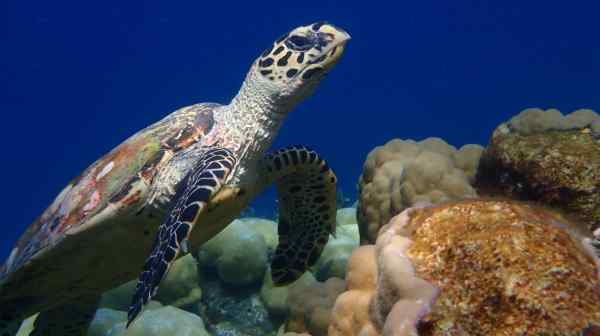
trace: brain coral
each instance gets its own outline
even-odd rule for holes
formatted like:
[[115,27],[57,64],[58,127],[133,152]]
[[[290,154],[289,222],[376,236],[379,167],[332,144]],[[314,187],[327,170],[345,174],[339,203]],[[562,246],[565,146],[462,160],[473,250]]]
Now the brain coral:
[[367,157],[359,183],[359,194],[358,217],[361,239],[361,243],[371,243],[375,242],[379,228],[389,222],[391,218],[405,209],[419,202],[426,202],[437,203],[449,200],[476,196],[476,192],[471,185],[474,179],[478,164],[483,148],[478,145],[465,145],[459,150],[438,138],[429,138],[419,142],[395,139],[371,151]]
[[591,110],[579,110],[564,116],[557,110],[528,109],[497,127],[482,157],[477,177],[477,187],[481,192],[494,195],[499,194],[523,200],[537,201],[562,210],[574,216],[587,225],[588,229],[594,230],[600,227],[600,116]]
[[545,209],[514,201],[488,200],[464,200],[425,208],[411,208],[396,217],[382,229],[375,246],[367,245],[355,251],[351,259],[347,276],[347,291],[337,298],[328,335],[354,335],[358,336],[395,335],[447,336],[452,335],[593,335],[600,325],[600,263],[589,245],[589,236],[575,225],[559,215]]

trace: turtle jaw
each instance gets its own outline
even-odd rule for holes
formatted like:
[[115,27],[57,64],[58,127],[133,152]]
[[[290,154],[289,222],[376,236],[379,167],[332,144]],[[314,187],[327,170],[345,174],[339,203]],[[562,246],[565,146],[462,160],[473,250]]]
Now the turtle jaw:
[[[330,24],[322,24],[318,31],[318,35],[320,42],[324,47],[322,50],[321,55],[319,55],[313,60],[309,62],[309,66],[306,68],[311,68],[311,64],[320,64],[326,72],[333,68],[341,58],[345,49],[347,42],[352,38],[347,32],[342,29]],[[314,24],[314,26],[319,24]]]
[[345,47],[351,36],[345,31],[333,25],[325,23],[316,23],[311,26],[316,32],[318,47],[309,54],[311,58],[300,70],[296,78],[303,82],[319,82],[339,61],[344,53]]

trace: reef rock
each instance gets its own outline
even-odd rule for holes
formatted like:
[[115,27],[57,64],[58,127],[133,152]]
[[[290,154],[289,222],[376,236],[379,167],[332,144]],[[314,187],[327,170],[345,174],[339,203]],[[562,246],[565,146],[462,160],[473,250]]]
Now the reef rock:
[[580,219],[591,231],[600,227],[600,116],[591,110],[578,110],[564,117],[558,110],[527,109],[507,122],[500,125],[494,132],[489,145],[482,156],[477,177],[477,188],[485,193],[493,195],[500,194],[523,200],[533,200],[564,211]]
[[424,336],[475,335],[591,335],[600,325],[600,262],[589,244],[589,234],[559,215],[542,208],[513,201],[489,200],[465,200],[431,207],[407,209],[382,229],[375,246],[364,246],[353,253],[348,270],[346,291],[336,301],[329,330],[329,336],[419,335]]
[[435,203],[478,196],[472,185],[483,148],[478,145],[465,145],[459,150],[438,138],[429,138],[419,142],[395,139],[371,151],[367,157],[359,183],[358,220],[362,244],[374,243],[380,228],[389,222],[391,218],[407,208],[421,202]]

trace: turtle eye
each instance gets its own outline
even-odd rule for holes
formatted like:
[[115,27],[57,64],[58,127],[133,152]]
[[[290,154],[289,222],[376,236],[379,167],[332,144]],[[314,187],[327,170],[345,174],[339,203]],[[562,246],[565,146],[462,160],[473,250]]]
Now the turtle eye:
[[297,35],[293,35],[286,40],[286,46],[293,50],[300,51],[304,51],[309,49],[313,46],[313,42],[310,38],[303,36]]

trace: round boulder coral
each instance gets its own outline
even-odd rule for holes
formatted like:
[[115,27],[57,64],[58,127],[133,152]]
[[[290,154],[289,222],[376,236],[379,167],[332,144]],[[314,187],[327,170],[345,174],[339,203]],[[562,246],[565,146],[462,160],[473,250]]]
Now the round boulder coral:
[[109,330],[106,336],[165,336],[170,335],[193,336],[210,336],[206,330],[202,319],[198,316],[170,306],[166,306],[161,308],[152,310],[148,310],[143,313],[138,320],[127,329],[125,327],[125,322],[117,324]]
[[445,201],[478,196],[472,186],[480,157],[483,147],[476,145],[465,145],[459,150],[438,138],[429,138],[419,142],[395,139],[371,151],[364,164],[363,172],[359,181],[359,193],[358,220],[360,228],[361,243],[374,243],[380,228],[389,222],[391,218],[407,208],[421,202],[439,203]]
[[180,308],[189,306],[200,301],[202,292],[200,286],[200,280],[197,262],[192,255],[185,255],[174,262],[166,277],[161,283],[160,287],[154,299],[164,304]]
[[337,226],[335,238],[331,236],[317,262],[313,267],[316,278],[320,281],[325,281],[330,278],[334,277],[343,278],[345,277],[348,260],[353,250],[359,246],[359,230],[356,224],[347,224],[345,225]]
[[114,310],[112,309],[102,308],[97,310],[94,318],[89,327],[88,331],[87,336],[106,336],[111,329],[117,324],[121,323],[125,323],[127,320],[127,313],[124,311]]
[[[200,301],[202,292],[200,286],[200,279],[198,270],[197,261],[190,255],[186,255],[176,260],[171,268],[162,282],[154,299],[164,304],[182,308],[190,306]],[[133,280],[104,293],[101,299],[99,306],[103,308],[126,311],[130,306],[137,280]]]
[[259,283],[262,279],[267,267],[268,255],[268,249],[267,240],[263,234],[264,225],[259,224],[254,228],[252,220],[235,220],[220,233],[204,244],[198,251],[198,259],[201,267],[215,267],[220,278],[225,283],[238,286],[243,285],[249,285]]
[[502,195],[522,200],[536,201],[564,211],[576,217],[592,231],[600,227],[600,116],[591,110],[578,110],[565,116],[556,110],[527,109],[507,122],[500,125],[495,131],[490,142],[482,157],[477,176],[477,187],[481,193],[492,195]]
[[357,225],[357,212],[355,207],[350,207],[346,208],[342,208],[337,210],[336,219],[336,227],[339,228],[346,225]]
[[289,313],[290,310],[288,300],[290,289],[293,286],[309,286],[315,282],[315,278],[312,273],[308,271],[295,281],[288,285],[284,286],[275,286],[271,276],[270,271],[267,271],[260,291],[260,296],[261,300],[270,314],[276,317],[286,317]]

